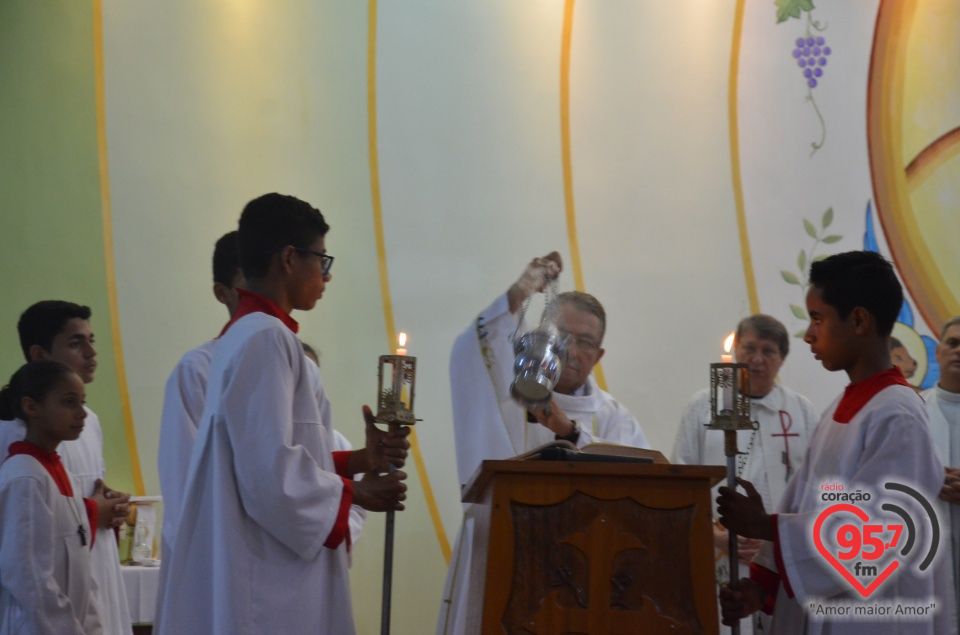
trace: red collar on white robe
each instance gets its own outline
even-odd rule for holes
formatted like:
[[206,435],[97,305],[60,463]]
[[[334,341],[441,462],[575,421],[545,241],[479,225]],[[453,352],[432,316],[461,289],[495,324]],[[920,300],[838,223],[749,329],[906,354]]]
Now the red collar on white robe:
[[[11,444],[9,448],[9,456],[24,454],[34,457],[47,471],[63,496],[73,498],[73,487],[59,456],[56,452],[50,452],[32,443],[24,441],[19,441]],[[98,507],[92,499],[84,498],[83,503],[92,532],[90,539],[90,549],[92,549],[96,539],[96,528],[98,524]]]
[[224,327],[219,336],[221,338],[235,322],[246,315],[258,312],[264,313],[280,319],[294,334],[298,333],[299,324],[274,301],[262,295],[238,288],[239,303],[237,312]]
[[843,424],[849,423],[866,404],[878,393],[888,387],[895,385],[910,386],[897,365],[889,369],[876,374],[860,382],[847,386],[833,416],[834,421]]
[[11,444],[9,450],[9,456],[25,454],[33,457],[46,469],[57,486],[60,493],[65,496],[73,497],[73,489],[69,478],[63,466],[59,455],[55,452],[50,452],[32,443],[24,441],[19,441]]

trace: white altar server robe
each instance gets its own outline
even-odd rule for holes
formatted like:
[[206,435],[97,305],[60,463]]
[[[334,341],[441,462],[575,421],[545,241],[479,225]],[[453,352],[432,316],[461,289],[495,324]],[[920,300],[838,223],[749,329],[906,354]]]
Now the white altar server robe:
[[[960,394],[948,392],[936,385],[923,393],[930,419],[930,429],[938,454],[945,466],[960,467]],[[951,536],[953,551],[953,564],[952,568],[955,590],[960,604],[960,504],[938,500],[942,512],[941,521],[944,534]]]
[[[881,517],[880,503],[892,501],[884,483],[895,482],[914,487],[932,503],[943,483],[943,468],[931,441],[924,403],[911,387],[895,385],[886,387],[871,398],[847,424],[837,423],[834,419],[839,399],[826,410],[813,434],[802,466],[788,485],[781,502],[777,519],[778,540],[786,575],[795,597],[789,597],[782,577],[775,603],[772,634],[818,635],[947,634],[956,632],[954,602],[950,591],[950,540],[942,534],[937,559],[925,572],[918,571],[919,556],[901,566],[866,600],[838,575],[816,549],[812,539],[813,522],[823,509],[835,503],[822,501],[822,484],[841,483],[845,492],[870,491],[872,501],[856,503],[873,518]],[[808,614],[809,604],[825,601],[872,604],[884,603],[920,605],[935,601],[938,608],[936,617],[920,621],[887,616],[881,618],[833,619]],[[766,543],[753,561],[773,571],[777,570],[772,543]],[[904,506],[903,497],[895,501]]]
[[90,574],[91,557],[89,544],[81,544],[77,531],[79,522],[91,536],[85,507],[75,478],[71,478],[74,494],[72,499],[63,495],[43,465],[33,457],[21,454],[8,458],[0,468],[0,551],[0,635],[100,635],[103,631],[94,595],[95,585]]
[[[95,595],[105,635],[131,635],[132,627],[126,593],[121,574],[118,546],[114,530],[107,528],[96,528],[96,540],[90,555],[90,564],[92,576],[96,583]],[[91,410],[85,407],[87,416],[84,422],[84,429],[78,439],[61,443],[58,448],[63,466],[78,485],[77,491],[83,497],[92,497],[97,479],[105,479],[106,467],[103,455],[103,435],[98,416]],[[23,440],[26,433],[25,425],[20,420],[0,422],[0,445],[5,457],[10,443]]]
[[300,632],[350,634],[354,632],[347,568],[346,543],[333,550],[323,546],[338,516],[344,484],[336,474],[307,364],[299,340],[278,318],[256,312],[238,319],[218,341],[208,378],[207,404],[194,447],[171,559],[163,563],[169,570],[160,594],[157,634],[228,633],[235,635]]
[[[165,558],[172,556],[172,542],[179,516],[191,455],[205,405],[206,386],[211,363],[217,340],[213,339],[187,352],[177,364],[166,383],[158,451],[158,470],[164,506],[161,555]],[[331,431],[330,448],[334,451],[350,451],[352,447],[348,440],[332,427],[332,408],[327,398],[318,367],[310,359],[309,370],[324,428]],[[351,544],[355,545],[359,541],[367,515],[367,511],[356,505],[352,505],[350,511]]]
[[172,556],[172,542],[179,514],[193,447],[205,405],[206,384],[216,340],[210,340],[186,353],[177,364],[166,382],[158,447],[158,472],[163,500],[163,516],[161,550],[161,559]]

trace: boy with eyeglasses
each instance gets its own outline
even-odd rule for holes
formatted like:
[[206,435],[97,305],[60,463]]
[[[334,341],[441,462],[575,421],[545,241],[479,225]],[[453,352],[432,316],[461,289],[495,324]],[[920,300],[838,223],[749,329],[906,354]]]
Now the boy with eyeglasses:
[[[268,193],[248,203],[239,220],[238,246],[247,290],[240,289],[237,310],[216,344],[208,376],[204,410],[193,449],[174,538],[172,558],[165,559],[166,574],[159,594],[156,634],[227,633],[242,635],[297,632],[354,634],[348,573],[349,509],[355,503],[371,511],[402,510],[406,487],[403,471],[382,474],[403,464],[409,447],[407,427],[385,432],[376,429],[372,412],[365,406],[366,448],[351,452],[331,453],[329,423],[322,414],[308,360],[296,335],[299,326],[289,313],[313,308],[330,280],[329,265],[324,266],[325,240],[329,228],[319,210],[294,197]],[[352,481],[354,475],[364,473],[363,481]]]

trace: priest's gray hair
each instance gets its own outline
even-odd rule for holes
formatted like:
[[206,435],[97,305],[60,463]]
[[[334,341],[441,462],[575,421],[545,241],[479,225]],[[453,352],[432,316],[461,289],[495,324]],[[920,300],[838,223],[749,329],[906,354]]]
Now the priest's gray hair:
[[604,308],[601,304],[593,295],[579,291],[569,291],[557,295],[556,300],[558,304],[571,306],[580,311],[594,315],[599,318],[601,328],[600,337],[601,343],[605,333],[606,323],[606,316]]
[[960,315],[951,318],[944,324],[941,330],[940,335],[940,339],[942,340],[946,333],[948,329],[952,326],[956,325],[960,325]]
[[789,336],[785,327],[780,321],[770,315],[762,314],[756,314],[740,320],[735,335],[735,342],[739,341],[745,330],[751,330],[761,339],[769,340],[777,344],[782,358],[786,358],[789,352]]

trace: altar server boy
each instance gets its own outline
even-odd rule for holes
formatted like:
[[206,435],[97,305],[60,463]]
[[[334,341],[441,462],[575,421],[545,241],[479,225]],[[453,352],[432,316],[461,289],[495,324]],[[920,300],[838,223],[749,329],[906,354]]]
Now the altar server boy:
[[[768,515],[755,488],[749,482],[740,480],[748,495],[744,496],[729,488],[721,488],[718,500],[722,524],[739,535],[767,541],[754,559],[750,577],[741,579],[741,590],[720,589],[725,625],[761,609],[773,613],[772,633],[874,635],[889,633],[952,633],[955,618],[949,574],[950,539],[941,540],[934,565],[921,571],[919,549],[866,595],[836,569],[838,532],[825,529],[817,540],[815,523],[830,503],[824,503],[823,489],[826,484],[839,484],[845,492],[870,493],[870,497],[854,504],[874,524],[891,515],[880,504],[891,499],[886,484],[892,482],[912,488],[930,501],[936,500],[945,473],[931,441],[925,404],[890,360],[889,337],[903,302],[902,289],[890,263],[875,252],[860,251],[836,254],[811,266],[806,304],[810,320],[804,339],[817,359],[830,371],[844,371],[852,382],[823,415],[813,433],[803,463],[788,484],[775,515]],[[923,616],[870,612],[874,606],[931,606],[937,609]],[[846,511],[828,522],[860,522]],[[888,560],[864,560],[884,572]],[[865,588],[879,576],[858,579]],[[864,544],[866,553],[877,550]]]
[[[267,194],[247,203],[239,221],[239,251],[248,290],[239,292],[239,309],[217,342],[209,372],[204,409],[191,458],[171,558],[163,563],[170,568],[161,591],[155,632],[159,635],[190,633],[229,633],[233,635],[304,632],[350,635],[354,630],[347,567],[349,507],[354,502],[371,511],[401,510],[406,488],[403,471],[382,475],[391,465],[402,466],[407,452],[409,427],[387,433],[377,430],[369,409],[365,409],[367,446],[354,452],[332,454],[310,374],[291,311],[312,309],[330,281],[331,256],[325,252],[328,226],[318,210],[291,195]],[[364,480],[353,482],[352,475],[365,472]]]

